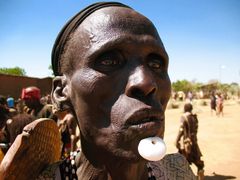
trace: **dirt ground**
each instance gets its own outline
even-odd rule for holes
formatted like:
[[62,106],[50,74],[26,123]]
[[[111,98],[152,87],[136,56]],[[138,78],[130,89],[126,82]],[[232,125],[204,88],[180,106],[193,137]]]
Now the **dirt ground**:
[[[210,101],[206,100],[208,105],[204,106],[200,105],[200,101],[196,100],[193,102],[194,108],[194,112],[198,114],[199,123],[198,142],[203,155],[202,159],[204,160],[205,164],[205,180],[221,180],[236,179],[240,179],[240,113],[240,103],[233,100],[229,100],[224,102],[224,117],[217,117],[215,114],[211,115],[209,102]],[[164,138],[167,145],[167,153],[171,153],[178,152],[174,144],[178,130],[179,126],[179,120],[181,115],[183,111],[183,103],[180,103],[180,107],[177,109],[166,109],[166,123],[165,136]],[[193,171],[196,175],[197,171],[195,165],[191,165]]]

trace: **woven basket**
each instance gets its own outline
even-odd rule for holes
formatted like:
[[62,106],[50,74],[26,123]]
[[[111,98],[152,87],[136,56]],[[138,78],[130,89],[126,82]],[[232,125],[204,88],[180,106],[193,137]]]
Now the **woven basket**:
[[0,180],[30,180],[34,179],[49,165],[59,160],[60,160],[61,149],[60,146],[60,134],[58,130],[57,124],[51,119],[41,118],[31,123],[24,127],[22,134],[18,135],[14,142],[6,154],[0,165]]

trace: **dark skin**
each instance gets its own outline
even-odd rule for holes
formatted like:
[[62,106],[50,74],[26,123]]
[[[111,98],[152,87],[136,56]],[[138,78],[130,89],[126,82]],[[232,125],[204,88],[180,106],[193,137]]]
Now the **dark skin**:
[[27,107],[31,109],[32,109],[31,114],[35,116],[36,116],[39,111],[43,108],[43,106],[38,99],[28,99],[24,100]]
[[149,20],[131,9],[120,7],[108,7],[96,11],[87,17],[77,29],[68,43],[66,56],[73,61],[75,68],[72,73],[63,72],[63,76],[56,77],[54,81],[54,90],[52,95],[54,102],[71,105],[80,127],[82,148],[82,152],[77,173],[79,179],[148,179],[146,161],[139,154],[137,148],[140,140],[147,137],[158,136],[163,138],[164,130],[164,114],[170,95],[171,88],[167,70],[168,68],[168,56],[157,32],[155,28]]

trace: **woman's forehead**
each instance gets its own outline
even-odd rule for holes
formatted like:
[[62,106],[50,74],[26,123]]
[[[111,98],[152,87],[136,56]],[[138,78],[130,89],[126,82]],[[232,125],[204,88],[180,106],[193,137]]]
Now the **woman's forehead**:
[[147,19],[147,18],[133,10],[128,8],[122,7],[105,7],[107,8],[100,9],[88,16],[80,26],[80,28],[82,27],[87,30],[95,30],[99,28],[102,30],[103,29],[107,30],[111,28],[115,30],[120,29],[133,29],[137,26],[137,29],[142,29],[147,27],[150,28],[154,28],[154,27],[150,20]]
[[97,18],[101,15],[106,15],[110,17],[122,18],[138,18],[147,19],[146,17],[132,9],[125,7],[116,7],[111,6],[113,7],[107,7],[100,9],[97,10],[88,16],[85,20],[93,18]]
[[85,19],[83,23],[78,27],[75,33],[75,39],[81,39],[80,43],[83,45],[88,46],[88,44],[100,43],[101,44],[109,40],[116,39],[122,39],[123,36],[146,35],[150,36],[157,41],[161,41],[157,32],[153,24],[148,19],[131,9],[120,7],[108,7],[110,8],[105,8],[98,10]]

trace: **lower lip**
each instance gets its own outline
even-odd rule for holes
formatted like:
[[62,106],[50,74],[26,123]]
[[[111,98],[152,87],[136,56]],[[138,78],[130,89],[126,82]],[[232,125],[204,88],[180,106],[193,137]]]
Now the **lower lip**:
[[129,126],[130,129],[137,129],[141,130],[154,129],[159,129],[162,125],[163,124],[159,121],[149,121],[151,122],[147,122],[139,124]]

